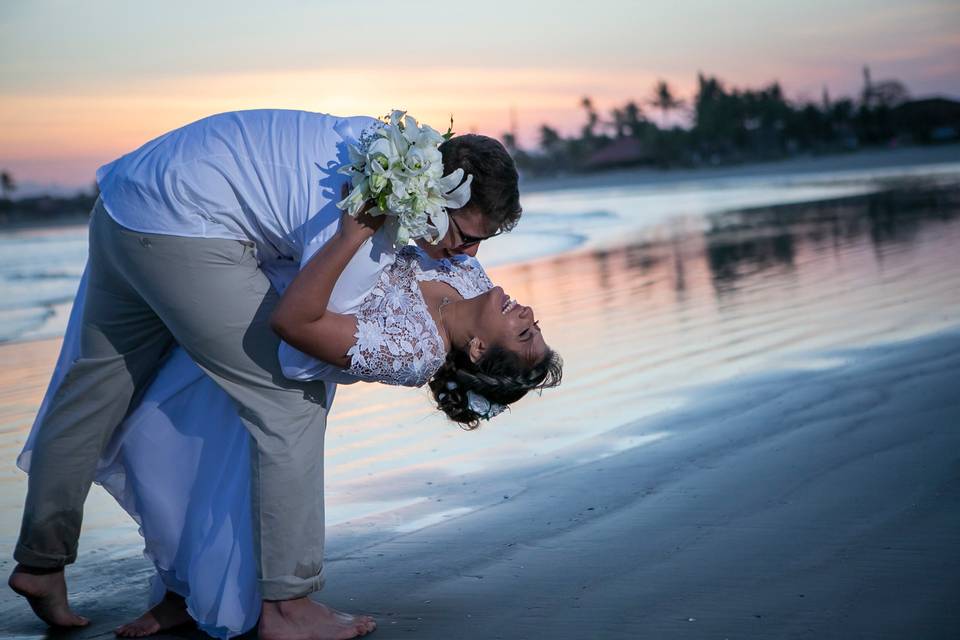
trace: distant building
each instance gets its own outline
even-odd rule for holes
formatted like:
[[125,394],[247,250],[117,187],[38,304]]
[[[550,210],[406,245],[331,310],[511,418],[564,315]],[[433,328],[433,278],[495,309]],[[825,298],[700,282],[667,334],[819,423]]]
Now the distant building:
[[937,97],[904,102],[893,110],[894,125],[899,134],[909,136],[913,142],[922,143],[951,141],[960,139],[960,101]]
[[596,170],[629,166],[653,162],[654,158],[643,143],[635,138],[627,137],[616,139],[608,145],[597,151],[587,158],[583,168],[589,170]]

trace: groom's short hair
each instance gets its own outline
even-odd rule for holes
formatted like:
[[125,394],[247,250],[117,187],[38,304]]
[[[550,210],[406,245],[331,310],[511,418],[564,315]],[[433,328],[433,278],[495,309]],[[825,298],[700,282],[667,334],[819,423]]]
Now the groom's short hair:
[[[518,222],[522,212],[519,200],[518,174],[514,161],[504,146],[497,139],[477,134],[465,134],[450,138],[439,146],[443,159],[445,176],[459,168],[463,169],[465,178],[468,173],[474,176],[470,188],[470,198],[466,206],[476,206],[488,221],[495,224],[496,231],[510,231]],[[458,210],[450,210],[453,215]]]

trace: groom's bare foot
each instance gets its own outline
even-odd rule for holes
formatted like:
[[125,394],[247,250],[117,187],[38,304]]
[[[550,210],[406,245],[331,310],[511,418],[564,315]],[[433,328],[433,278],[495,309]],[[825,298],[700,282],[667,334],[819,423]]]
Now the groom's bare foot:
[[258,628],[258,632],[260,640],[345,640],[367,634],[376,629],[376,623],[372,617],[363,615],[354,615],[341,612],[304,597],[299,599],[282,601],[264,601]]
[[9,587],[17,593],[26,598],[36,615],[50,626],[59,627],[81,627],[89,624],[89,620],[72,612],[68,603],[65,579],[63,570],[51,571],[38,570],[18,564],[14,569],[8,580]]
[[130,638],[147,636],[179,626],[192,621],[191,617],[187,611],[185,600],[182,596],[168,591],[162,601],[135,620],[119,627],[114,631],[117,636]]

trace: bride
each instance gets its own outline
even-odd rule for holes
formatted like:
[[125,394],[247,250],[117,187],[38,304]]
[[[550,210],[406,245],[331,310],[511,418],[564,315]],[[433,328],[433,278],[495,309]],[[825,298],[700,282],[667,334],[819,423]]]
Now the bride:
[[[390,240],[377,230],[384,218],[362,215],[356,219],[343,214],[339,228],[298,274],[279,264],[262,265],[282,296],[270,322],[287,344],[285,374],[334,382],[368,381],[411,386],[428,385],[439,409],[454,421],[472,429],[533,389],[555,386],[561,377],[560,359],[545,343],[532,309],[517,303],[491,282],[476,259],[464,254],[437,261],[412,244],[398,251],[368,289],[353,313],[337,313],[330,294],[348,284],[341,276],[356,255],[374,254]],[[156,565],[149,612],[116,630],[119,636],[145,636],[193,620],[208,634],[225,639],[247,632],[256,624],[261,610],[251,523],[249,437],[230,398],[192,362],[183,349],[174,349],[139,402],[117,430],[101,457],[96,478],[141,527],[146,554]],[[376,627],[371,617],[342,615],[353,628],[349,636],[362,635]],[[17,464],[28,471],[34,432],[30,435]],[[303,474],[323,474],[322,459]],[[317,542],[322,548],[324,531],[316,531]],[[72,355],[65,348],[58,366]],[[335,385],[329,384],[328,405]]]

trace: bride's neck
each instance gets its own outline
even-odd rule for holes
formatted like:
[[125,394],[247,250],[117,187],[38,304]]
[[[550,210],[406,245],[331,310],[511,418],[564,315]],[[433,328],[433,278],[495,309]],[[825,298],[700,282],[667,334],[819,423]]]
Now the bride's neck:
[[476,314],[472,312],[470,300],[453,300],[442,306],[441,315],[442,330],[446,335],[450,348],[466,348],[473,334],[472,327],[472,321]]

